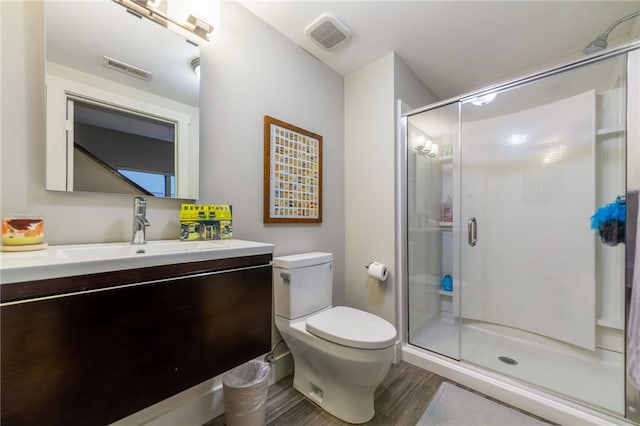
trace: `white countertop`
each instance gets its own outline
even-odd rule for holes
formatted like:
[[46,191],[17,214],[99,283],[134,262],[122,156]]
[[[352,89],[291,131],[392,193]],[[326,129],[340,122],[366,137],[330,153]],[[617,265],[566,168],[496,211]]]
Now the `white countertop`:
[[238,257],[273,253],[275,245],[271,244],[231,239],[229,240],[192,241],[167,240],[151,241],[143,245],[133,245],[129,243],[105,243],[49,246],[42,250],[23,252],[0,252],[0,284],[55,278],[154,266]]

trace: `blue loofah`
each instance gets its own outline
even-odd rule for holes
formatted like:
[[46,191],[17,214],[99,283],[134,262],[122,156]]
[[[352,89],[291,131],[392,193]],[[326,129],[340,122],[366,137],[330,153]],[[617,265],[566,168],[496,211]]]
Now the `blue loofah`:
[[591,218],[591,228],[597,230],[602,242],[609,246],[615,246],[626,241],[625,240],[626,203],[622,197],[617,197],[615,202],[608,204],[603,207],[599,208]]
[[626,221],[626,203],[619,195],[614,203],[610,203],[598,209],[595,214],[591,218],[591,229],[599,229],[602,223],[604,223],[613,219],[623,223]]

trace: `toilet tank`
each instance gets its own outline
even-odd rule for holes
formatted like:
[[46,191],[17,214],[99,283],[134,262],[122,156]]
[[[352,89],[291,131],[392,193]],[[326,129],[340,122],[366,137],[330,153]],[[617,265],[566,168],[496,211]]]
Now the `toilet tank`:
[[294,319],[320,310],[332,305],[332,253],[313,252],[273,258],[274,306],[276,315],[289,319]]

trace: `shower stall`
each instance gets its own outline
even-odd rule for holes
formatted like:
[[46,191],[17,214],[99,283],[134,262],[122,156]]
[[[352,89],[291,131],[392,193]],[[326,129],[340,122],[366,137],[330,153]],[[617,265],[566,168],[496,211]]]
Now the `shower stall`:
[[624,239],[635,238],[635,222],[625,219],[626,203],[640,187],[635,170],[640,168],[640,108],[640,43],[631,44],[440,103],[400,113],[398,175],[399,195],[399,264],[404,265],[399,303],[406,352],[455,371],[472,371],[474,375],[528,390],[551,399],[615,417],[634,418],[639,410],[636,388],[627,389],[625,355],[627,346],[626,305],[631,290],[625,281],[632,272]]

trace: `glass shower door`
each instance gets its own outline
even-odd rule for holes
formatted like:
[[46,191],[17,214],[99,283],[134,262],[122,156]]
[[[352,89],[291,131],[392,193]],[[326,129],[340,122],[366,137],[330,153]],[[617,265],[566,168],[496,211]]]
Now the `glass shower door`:
[[492,101],[482,98],[463,100],[461,106],[460,149],[460,233],[461,331],[460,358],[618,413],[624,413],[624,247],[604,244],[590,226],[590,219],[597,209],[625,194],[625,60],[622,56],[550,76],[498,92]]
[[459,104],[453,103],[409,117],[407,122],[408,222],[408,297],[409,309],[408,322],[409,340],[412,344],[458,360],[459,354],[459,288],[454,269],[457,259],[456,253],[458,229],[456,225],[454,188],[458,186],[454,158],[458,148]]

